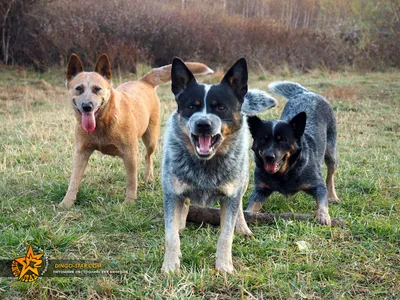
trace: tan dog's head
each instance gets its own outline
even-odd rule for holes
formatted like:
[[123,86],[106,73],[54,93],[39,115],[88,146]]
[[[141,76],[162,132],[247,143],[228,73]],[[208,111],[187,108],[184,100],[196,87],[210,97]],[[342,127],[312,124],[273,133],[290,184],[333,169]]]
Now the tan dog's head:
[[101,55],[96,64],[94,72],[84,72],[82,63],[78,56],[72,53],[68,63],[66,75],[69,101],[71,102],[84,130],[90,133],[94,131],[96,127],[96,118],[102,109],[108,102],[111,96],[112,89],[111,74],[111,64],[106,54]]

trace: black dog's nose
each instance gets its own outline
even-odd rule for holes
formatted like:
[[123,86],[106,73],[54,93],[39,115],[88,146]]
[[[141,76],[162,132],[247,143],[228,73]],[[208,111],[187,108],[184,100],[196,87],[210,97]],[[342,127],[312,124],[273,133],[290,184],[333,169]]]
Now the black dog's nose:
[[198,121],[197,120],[196,126],[199,131],[205,131],[210,130],[212,125],[211,120],[207,119],[202,119]]
[[84,103],[82,104],[82,108],[84,112],[89,112],[93,109],[93,105],[90,101],[89,103]]
[[264,156],[265,161],[269,162],[273,162],[275,159],[275,155],[273,154],[268,154]]

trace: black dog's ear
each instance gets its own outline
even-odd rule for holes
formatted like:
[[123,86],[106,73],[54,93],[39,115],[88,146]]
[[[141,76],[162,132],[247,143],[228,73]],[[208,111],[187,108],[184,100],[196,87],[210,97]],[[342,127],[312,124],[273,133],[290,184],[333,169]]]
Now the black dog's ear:
[[306,118],[307,120],[306,113],[304,112],[300,112],[300,113],[293,117],[291,121],[289,123],[294,133],[294,135],[296,139],[300,139],[304,132],[306,124]]
[[247,64],[245,58],[240,58],[230,69],[226,74],[220,83],[227,84],[231,87],[239,101],[243,104],[244,98],[248,89],[248,77]]
[[105,53],[101,55],[96,64],[95,68],[95,72],[99,73],[102,76],[109,80],[110,80],[112,76],[111,71],[111,64],[107,55]]
[[251,116],[247,118],[247,122],[249,126],[250,131],[253,137],[254,137],[259,128],[261,127],[263,123],[261,119],[256,116]]
[[76,54],[72,54],[68,62],[66,75],[66,79],[69,81],[78,74],[78,73],[83,72],[83,65],[81,61],[77,55]]
[[171,79],[172,83],[171,88],[175,96],[178,96],[190,83],[195,82],[196,82],[196,80],[191,72],[180,58],[176,57],[175,56],[172,62],[171,75]]

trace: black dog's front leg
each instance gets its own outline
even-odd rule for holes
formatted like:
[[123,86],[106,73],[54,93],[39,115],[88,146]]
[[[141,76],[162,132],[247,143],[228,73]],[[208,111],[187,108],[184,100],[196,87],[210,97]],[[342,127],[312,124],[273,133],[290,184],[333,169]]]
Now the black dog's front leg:
[[255,212],[259,212],[262,207],[262,206],[266,199],[270,196],[273,191],[271,189],[260,187],[262,186],[256,186],[251,196],[250,197],[248,205],[246,211]]
[[330,226],[331,224],[331,220],[328,209],[328,205],[327,190],[325,186],[317,186],[316,188],[312,188],[305,191],[314,197],[316,201],[317,207],[316,214],[317,222],[322,225],[325,225]]

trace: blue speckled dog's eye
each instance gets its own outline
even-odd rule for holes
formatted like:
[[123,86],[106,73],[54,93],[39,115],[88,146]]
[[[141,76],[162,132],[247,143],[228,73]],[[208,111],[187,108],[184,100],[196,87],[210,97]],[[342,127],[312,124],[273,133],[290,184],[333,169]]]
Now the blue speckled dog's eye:
[[83,87],[81,86],[77,86],[75,89],[77,92],[82,93],[83,91]]

